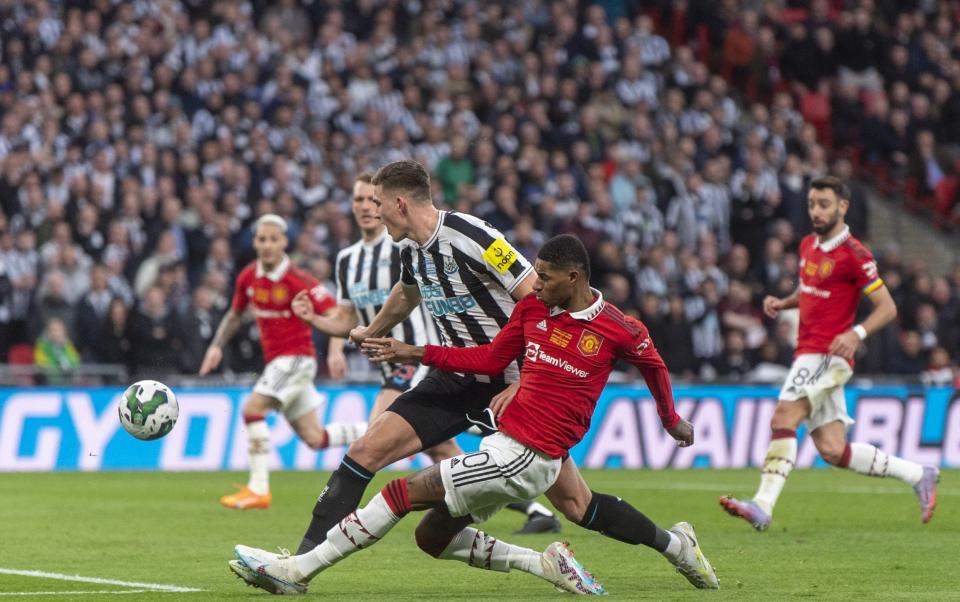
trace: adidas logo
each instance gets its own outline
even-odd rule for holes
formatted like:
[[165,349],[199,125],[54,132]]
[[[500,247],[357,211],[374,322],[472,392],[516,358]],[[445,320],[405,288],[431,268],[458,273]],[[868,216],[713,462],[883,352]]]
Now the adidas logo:
[[546,331],[547,329],[547,325],[545,320],[546,319],[542,320],[537,324],[536,328],[542,331]]

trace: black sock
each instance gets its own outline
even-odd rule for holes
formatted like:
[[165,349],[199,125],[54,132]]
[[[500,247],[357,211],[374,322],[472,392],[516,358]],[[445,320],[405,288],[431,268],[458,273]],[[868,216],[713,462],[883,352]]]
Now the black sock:
[[344,456],[341,464],[331,476],[321,493],[314,507],[311,522],[297,551],[298,555],[310,551],[325,540],[327,532],[343,518],[358,507],[366,487],[374,475],[348,456]]
[[587,529],[593,530],[616,540],[634,545],[641,544],[651,547],[660,552],[665,551],[670,541],[670,536],[666,531],[660,528],[642,513],[620,498],[592,491],[592,497],[583,518],[578,524]]

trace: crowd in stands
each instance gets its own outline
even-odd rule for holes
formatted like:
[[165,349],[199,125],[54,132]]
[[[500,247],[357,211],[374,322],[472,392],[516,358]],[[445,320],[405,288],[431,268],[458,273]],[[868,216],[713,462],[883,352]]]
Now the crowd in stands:
[[659,2],[655,11],[662,30],[669,31],[671,44],[697,44],[697,57],[739,84],[749,101],[771,102],[779,91],[791,92],[803,117],[817,128],[818,140],[837,154],[850,157],[863,175],[869,177],[882,190],[904,200],[907,209],[921,209],[933,217],[935,225],[949,230],[960,225],[960,173],[960,7],[954,2],[918,0],[818,0],[783,2],[769,0],[762,2]]
[[[349,209],[353,175],[397,159],[415,157],[432,171],[437,205],[484,217],[531,259],[544,238],[563,231],[579,235],[592,254],[595,283],[611,301],[646,321],[670,369],[681,376],[774,382],[785,375],[795,340],[795,316],[771,322],[759,310],[763,294],[787,295],[796,287],[799,239],[810,231],[806,213],[806,183],[827,172],[851,179],[853,192],[847,222],[874,247],[900,310],[899,324],[868,341],[858,371],[904,375],[948,383],[960,348],[960,264],[944,276],[931,274],[922,261],[906,265],[895,247],[869,240],[866,191],[851,178],[864,164],[930,192],[954,173],[945,142],[958,142],[946,107],[960,107],[960,75],[952,54],[956,17],[924,2],[813,3],[808,11],[777,2],[636,2],[396,0],[333,1],[38,0],[0,5],[0,358],[17,346],[35,346],[35,360],[58,379],[79,363],[123,363],[132,374],[194,373],[230,298],[234,275],[253,257],[250,222],[270,211],[289,220],[292,260],[329,282],[332,259],[356,237]],[[234,341],[224,370],[247,373],[261,368],[256,329],[251,320]]]

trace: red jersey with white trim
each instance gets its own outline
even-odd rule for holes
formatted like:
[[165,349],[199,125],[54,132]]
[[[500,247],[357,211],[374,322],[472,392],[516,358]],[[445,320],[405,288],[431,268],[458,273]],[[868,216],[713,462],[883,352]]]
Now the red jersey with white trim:
[[256,260],[244,268],[237,277],[231,307],[240,314],[252,303],[253,314],[260,330],[261,344],[265,360],[269,362],[276,357],[293,355],[314,357],[316,353],[312,338],[311,327],[295,315],[291,308],[292,299],[302,290],[308,290],[315,312],[321,314],[336,306],[336,299],[318,280],[306,272],[291,264],[288,256],[271,272],[265,272]]
[[827,354],[834,338],[852,327],[861,294],[869,294],[883,286],[874,257],[847,229],[832,239],[822,242],[813,234],[804,237],[800,245],[799,337],[795,355],[806,353]]
[[668,371],[642,323],[625,315],[613,305],[604,302],[599,292],[595,291],[596,300],[588,309],[573,313],[549,308],[532,293],[517,303],[507,324],[489,344],[466,348],[427,345],[422,363],[448,371],[492,375],[499,374],[523,352],[524,358],[520,374],[520,387],[512,403],[506,408],[499,421],[500,430],[521,443],[554,458],[561,458],[588,432],[596,402],[616,362],[622,358],[639,368],[656,401],[658,413],[665,428],[671,428],[681,420],[675,411]]

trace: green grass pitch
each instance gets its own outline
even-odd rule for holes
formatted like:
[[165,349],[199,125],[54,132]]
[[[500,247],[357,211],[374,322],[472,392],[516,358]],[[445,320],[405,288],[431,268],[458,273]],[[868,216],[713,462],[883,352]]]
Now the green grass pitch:
[[[695,590],[653,551],[616,542],[566,522],[561,538],[570,542],[578,558],[602,581],[615,599],[672,600],[960,600],[957,557],[960,550],[960,471],[945,471],[941,480],[936,516],[929,525],[920,525],[917,503],[911,489],[897,481],[872,479],[837,470],[800,470],[791,475],[770,531],[757,534],[744,521],[727,516],[718,506],[717,497],[727,493],[751,495],[759,478],[756,470],[730,471],[693,470],[687,471],[584,471],[593,489],[623,496],[665,528],[682,519],[693,523],[722,583],[720,592]],[[0,474],[0,599],[57,600],[225,600],[262,598],[268,594],[245,586],[226,569],[236,542],[272,549],[277,546],[296,547],[326,474],[288,472],[272,474],[274,505],[270,510],[239,512],[221,508],[216,500],[246,476],[238,473],[78,473]],[[553,600],[566,597],[539,579],[517,572],[505,574],[480,571],[455,562],[434,560],[416,549],[412,534],[418,519],[413,513],[374,548],[359,553],[312,581],[310,596],[342,600]],[[523,520],[519,514],[504,510],[483,528],[508,542],[540,549],[556,538],[552,535],[510,536]],[[5,570],[33,571],[200,589],[196,593],[143,591],[131,586],[8,574]],[[379,474],[367,495],[371,495],[396,473]]]

